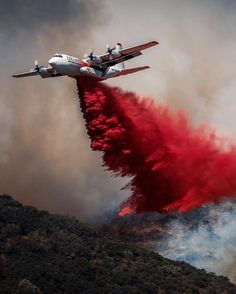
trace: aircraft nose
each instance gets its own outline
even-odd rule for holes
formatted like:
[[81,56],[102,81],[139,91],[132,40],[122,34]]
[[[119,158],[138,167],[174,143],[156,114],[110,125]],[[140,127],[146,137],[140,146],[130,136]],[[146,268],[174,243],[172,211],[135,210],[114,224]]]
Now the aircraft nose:
[[48,62],[53,68],[56,64],[56,61],[54,57],[52,57]]

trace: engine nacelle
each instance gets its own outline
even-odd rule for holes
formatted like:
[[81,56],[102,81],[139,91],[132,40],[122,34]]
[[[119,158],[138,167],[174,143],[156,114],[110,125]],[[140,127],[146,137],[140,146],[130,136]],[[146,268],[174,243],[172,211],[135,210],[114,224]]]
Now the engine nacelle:
[[99,78],[102,77],[102,73],[103,75],[102,71],[101,71],[97,69],[95,69],[91,67],[81,67],[80,70],[81,74],[85,75]]
[[85,61],[90,64],[92,65],[96,65],[101,63],[102,61],[102,60],[99,56],[95,55],[93,55],[91,60],[91,58],[86,58]]
[[51,77],[51,75],[45,67],[41,67],[39,70],[39,73],[42,78],[47,78]]
[[111,54],[109,54],[113,57],[111,58],[116,58],[121,56],[122,55],[118,52],[120,51],[115,50],[112,50]]

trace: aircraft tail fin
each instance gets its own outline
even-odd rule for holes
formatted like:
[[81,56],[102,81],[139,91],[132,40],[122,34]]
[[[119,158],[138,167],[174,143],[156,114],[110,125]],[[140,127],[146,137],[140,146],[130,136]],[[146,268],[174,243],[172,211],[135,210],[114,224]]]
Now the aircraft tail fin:
[[[112,67],[115,69],[118,70],[124,70],[125,69],[124,62],[120,62],[122,63],[119,63]],[[115,50],[118,51],[122,50],[122,46],[121,43],[117,43],[115,47]]]

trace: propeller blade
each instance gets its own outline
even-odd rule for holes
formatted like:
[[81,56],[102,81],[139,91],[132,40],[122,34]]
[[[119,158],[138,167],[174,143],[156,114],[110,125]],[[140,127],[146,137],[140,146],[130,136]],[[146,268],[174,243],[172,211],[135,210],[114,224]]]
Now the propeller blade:
[[35,66],[34,71],[35,71],[39,72],[40,68],[38,64],[38,60],[35,60],[34,63]]
[[94,51],[93,47],[91,51],[89,54],[85,53],[84,56],[84,58],[87,58],[85,59],[90,58],[92,60],[94,60],[94,54],[93,56]]
[[106,45],[107,51],[106,51],[109,55],[109,60],[112,60],[113,59],[112,52],[114,49],[115,51],[115,48],[111,48],[109,44]]
[[93,47],[92,50],[88,56],[91,60],[94,60],[94,54],[93,56],[94,51]]
[[107,53],[112,54],[112,51],[116,49],[113,47],[114,48],[110,48],[110,45],[107,45]]

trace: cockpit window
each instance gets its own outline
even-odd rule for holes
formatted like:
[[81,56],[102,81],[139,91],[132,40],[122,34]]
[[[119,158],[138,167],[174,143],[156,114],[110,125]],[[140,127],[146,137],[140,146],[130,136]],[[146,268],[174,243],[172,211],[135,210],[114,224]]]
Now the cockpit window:
[[53,56],[53,57],[57,57],[61,58],[64,57],[60,54],[56,54],[54,55]]

